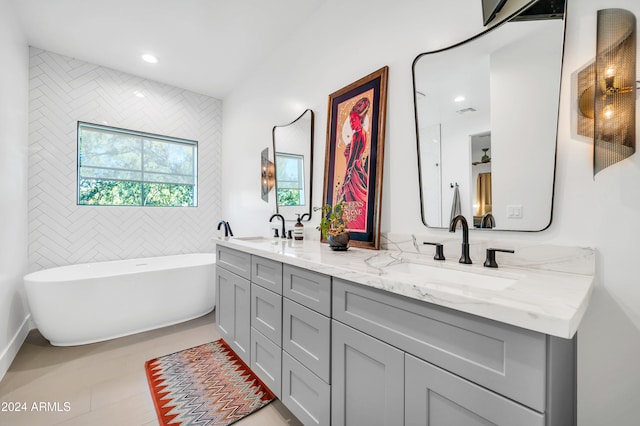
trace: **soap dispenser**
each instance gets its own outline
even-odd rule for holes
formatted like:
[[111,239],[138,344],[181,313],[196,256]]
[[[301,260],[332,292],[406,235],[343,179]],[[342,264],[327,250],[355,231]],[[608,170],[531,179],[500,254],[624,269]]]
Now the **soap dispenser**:
[[294,226],[293,235],[295,240],[303,240],[304,236],[304,226],[301,221],[305,216],[309,216],[309,213],[302,214],[304,215],[297,214],[297,222]]

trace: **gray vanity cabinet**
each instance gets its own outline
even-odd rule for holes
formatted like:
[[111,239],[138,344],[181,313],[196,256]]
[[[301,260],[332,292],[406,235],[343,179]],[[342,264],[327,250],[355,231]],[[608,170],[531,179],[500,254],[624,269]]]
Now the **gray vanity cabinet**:
[[404,353],[396,348],[336,321],[332,321],[332,426],[351,425],[355,426],[364,425],[370,426],[404,425]]
[[[250,285],[249,276],[250,255],[242,252],[218,246],[217,250],[216,275],[216,328],[222,337],[233,350],[248,366],[251,362],[250,351],[251,342],[250,330]],[[248,276],[239,276],[238,272]]]
[[451,309],[228,248],[218,246],[216,271],[217,293],[216,327],[225,340],[304,425],[359,426],[363,425],[500,426],[576,426],[575,340],[561,339]]

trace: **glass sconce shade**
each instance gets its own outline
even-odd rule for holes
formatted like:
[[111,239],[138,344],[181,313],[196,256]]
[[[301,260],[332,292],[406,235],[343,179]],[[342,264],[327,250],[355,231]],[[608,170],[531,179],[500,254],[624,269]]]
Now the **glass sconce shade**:
[[595,62],[578,73],[580,96],[578,103],[581,115],[578,120],[578,133],[594,138],[594,175],[607,167],[627,158],[635,152],[636,138],[636,19],[632,12],[622,9],[605,9],[598,11],[597,22],[597,41]]
[[636,139],[636,33],[636,18],[631,12],[621,9],[605,9],[598,12],[596,71],[596,81],[599,87],[594,100],[594,118],[595,122],[594,133],[594,175],[605,168],[632,155],[635,151]]
[[274,163],[269,160],[269,151],[268,147],[262,151],[261,156],[261,196],[263,201],[268,202],[268,195],[269,191],[273,188],[275,182],[275,178]]

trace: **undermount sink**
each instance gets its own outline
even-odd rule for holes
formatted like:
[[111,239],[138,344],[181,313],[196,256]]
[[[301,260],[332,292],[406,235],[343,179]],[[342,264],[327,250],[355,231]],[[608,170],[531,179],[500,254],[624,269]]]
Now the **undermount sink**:
[[243,241],[262,241],[269,240],[269,239],[262,236],[249,236],[245,237],[233,237],[233,239]]
[[475,272],[432,266],[424,264],[403,262],[385,267],[384,269],[390,272],[417,275],[423,280],[441,284],[453,284],[491,290],[504,290],[517,282],[520,278],[515,278],[491,275],[480,274]]

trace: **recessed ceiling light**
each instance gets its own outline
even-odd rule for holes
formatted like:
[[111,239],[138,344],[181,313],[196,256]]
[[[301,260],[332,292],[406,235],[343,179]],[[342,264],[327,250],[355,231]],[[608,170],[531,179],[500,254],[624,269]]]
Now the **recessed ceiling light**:
[[465,97],[463,96],[456,96],[458,97],[454,98],[454,102],[461,102],[465,100]]
[[150,63],[154,64],[158,62],[158,60],[154,55],[150,54],[143,54],[142,57],[143,60],[149,63]]
[[145,97],[144,93],[141,92],[136,90],[136,91],[133,92],[135,96],[139,98],[143,98]]

